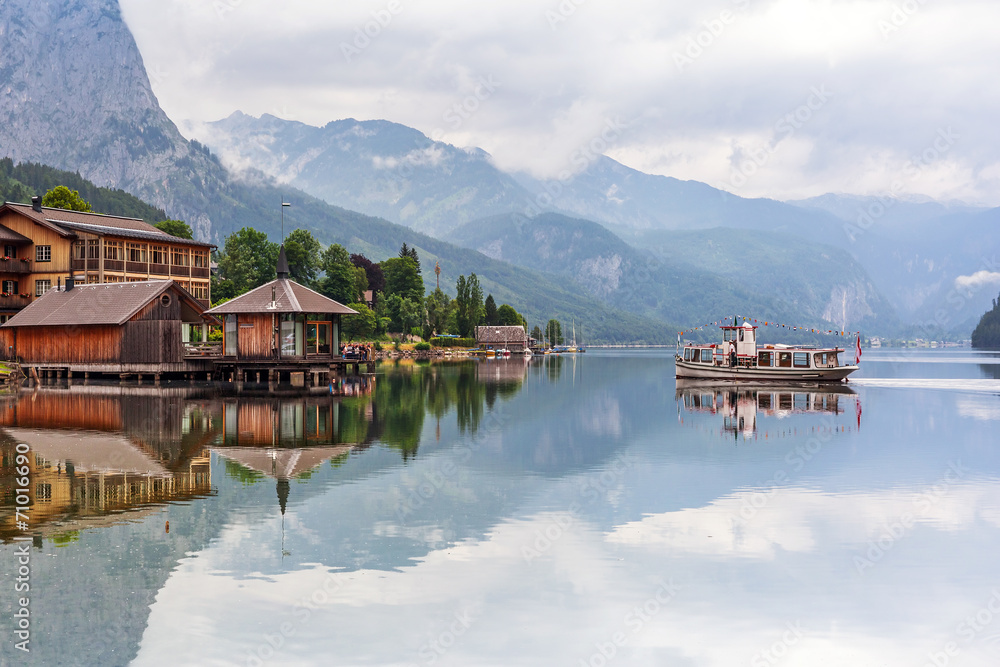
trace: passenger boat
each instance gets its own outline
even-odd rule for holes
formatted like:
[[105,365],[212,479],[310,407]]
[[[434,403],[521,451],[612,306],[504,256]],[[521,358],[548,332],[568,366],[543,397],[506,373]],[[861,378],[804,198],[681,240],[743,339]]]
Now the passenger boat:
[[724,380],[757,381],[761,380],[824,381],[842,381],[858,369],[858,365],[841,365],[838,355],[844,352],[843,348],[834,347],[826,348],[777,344],[773,345],[758,345],[756,341],[756,327],[747,322],[740,326],[735,323],[731,326],[721,326],[724,341],[720,344],[686,344],[676,354],[676,377]]

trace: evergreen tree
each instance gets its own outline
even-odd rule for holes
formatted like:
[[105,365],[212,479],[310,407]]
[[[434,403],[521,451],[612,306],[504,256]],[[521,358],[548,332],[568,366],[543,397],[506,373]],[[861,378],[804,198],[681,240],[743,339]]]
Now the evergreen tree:
[[993,308],[982,316],[971,337],[971,343],[973,348],[1000,348],[1000,300],[993,298]]
[[476,326],[482,321],[484,306],[481,286],[475,273],[471,273],[467,280],[464,275],[460,275],[456,284],[456,296],[455,300],[456,322],[459,335],[463,337],[470,337],[474,335]]
[[484,324],[488,326],[498,324],[497,313],[497,305],[491,293],[486,298],[484,306]]

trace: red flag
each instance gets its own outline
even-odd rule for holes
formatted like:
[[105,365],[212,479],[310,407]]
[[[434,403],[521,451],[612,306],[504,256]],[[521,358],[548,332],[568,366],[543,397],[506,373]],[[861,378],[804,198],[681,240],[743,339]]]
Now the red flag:
[[862,354],[860,338],[860,332],[857,337],[856,348],[855,361],[855,365],[859,365],[861,358]]
[[859,398],[856,398],[856,408],[857,426],[860,431],[860,426],[862,411],[862,407]]

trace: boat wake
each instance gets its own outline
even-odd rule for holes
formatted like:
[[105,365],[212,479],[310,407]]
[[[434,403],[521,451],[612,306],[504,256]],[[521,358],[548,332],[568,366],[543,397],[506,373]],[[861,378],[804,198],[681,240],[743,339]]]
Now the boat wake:
[[960,379],[908,378],[865,378],[852,378],[849,383],[851,386],[918,389],[935,389],[981,393],[987,393],[1000,394],[1000,380],[994,379]]

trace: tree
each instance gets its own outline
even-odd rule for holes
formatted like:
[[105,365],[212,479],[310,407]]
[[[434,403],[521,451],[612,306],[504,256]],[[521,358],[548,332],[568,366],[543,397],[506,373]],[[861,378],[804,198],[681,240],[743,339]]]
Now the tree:
[[358,315],[344,315],[342,322],[342,330],[348,340],[363,339],[369,338],[375,331],[377,326],[376,317],[375,313],[364,303],[351,303],[348,307],[357,311]]
[[448,322],[452,305],[451,299],[441,290],[437,287],[426,299],[427,325],[424,338],[429,338],[437,334],[443,333],[447,330]]
[[563,339],[560,322],[554,319],[550,319],[547,324],[545,335],[548,342],[549,346],[561,345],[563,343]]
[[339,244],[332,244],[321,254],[320,265],[325,274],[318,286],[318,291],[328,297],[344,304],[358,301],[357,282],[356,271],[345,248]]
[[536,325],[531,332],[531,336],[534,340],[539,342],[543,342],[543,333],[541,329]]
[[494,325],[498,324],[497,313],[497,306],[492,294],[489,294],[486,299],[484,306],[484,321],[485,325]]
[[180,220],[163,220],[152,225],[162,231],[173,236],[184,239],[193,239],[193,230],[188,224]]
[[82,212],[92,212],[90,204],[81,198],[77,190],[71,190],[65,186],[59,185],[47,191],[42,200],[42,205],[49,207]]
[[455,300],[456,322],[459,335],[463,337],[469,337],[474,334],[475,328],[481,322],[484,308],[483,303],[482,291],[476,273],[471,273],[467,280],[464,275],[460,275],[456,284],[456,296]]
[[403,258],[409,257],[414,260],[419,274],[421,272],[419,258],[416,249],[412,247],[408,247],[405,241],[402,245],[398,257]]
[[424,292],[424,285],[416,261],[408,257],[390,258],[381,263],[385,278],[385,291],[387,295],[397,294],[401,297],[416,300],[422,299]]
[[383,271],[380,265],[371,261],[362,254],[350,254],[350,260],[353,265],[364,269],[366,273],[368,287],[366,289],[372,290],[374,295],[385,291],[385,280]]
[[285,251],[291,277],[298,282],[309,287],[315,287],[320,266],[320,253],[321,245],[308,230],[296,229],[287,236],[284,242]]
[[497,311],[496,318],[496,323],[502,326],[524,325],[523,318],[514,308],[507,304],[503,304]]
[[[276,278],[276,266],[279,248],[278,244],[269,241],[266,234],[245,226],[240,230],[226,237],[224,249],[218,256],[219,272],[223,279],[218,285],[222,291],[217,295],[221,298],[238,296]],[[228,283],[224,288],[222,283]]]
[[413,327],[421,327],[424,319],[424,310],[422,300],[404,298],[400,300],[399,309],[399,321],[401,329],[404,335],[409,335]]

